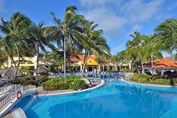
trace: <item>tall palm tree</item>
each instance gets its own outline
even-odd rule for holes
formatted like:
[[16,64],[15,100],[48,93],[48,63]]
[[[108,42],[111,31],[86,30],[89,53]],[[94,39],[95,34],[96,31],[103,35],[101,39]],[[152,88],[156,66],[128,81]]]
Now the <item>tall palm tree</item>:
[[94,23],[93,21],[89,22],[91,21],[85,21],[84,33],[86,36],[85,38],[89,47],[83,49],[85,50],[84,59],[83,70],[82,70],[84,74],[86,63],[90,54],[100,55],[104,55],[102,54],[109,56],[110,56],[110,48],[105,39],[102,35],[103,31],[101,30],[95,30],[95,28],[99,25],[95,24]]
[[4,45],[7,53],[8,53],[9,57],[11,57],[11,60],[14,55],[12,55],[12,51],[14,53],[12,49],[12,46],[16,51],[16,53],[18,57],[18,61],[17,66],[15,63],[16,71],[14,77],[15,80],[16,78],[16,76],[19,69],[20,61],[20,51],[19,46],[24,43],[25,43],[25,38],[22,36],[24,35],[31,24],[31,20],[27,17],[19,12],[18,12],[14,14],[13,14],[10,19],[11,20],[5,21],[2,17],[1,21],[2,23],[0,25],[0,29],[5,35],[6,36],[2,37],[2,41],[7,45]]
[[153,35],[142,35],[142,39],[144,40],[144,49],[145,47],[144,60],[146,61],[150,61],[151,63],[151,67],[153,67],[153,60],[156,59],[162,58],[162,53],[161,55],[160,48],[162,48],[158,46],[160,46],[158,42],[156,42],[156,38],[158,38]]
[[176,49],[176,54],[177,52],[177,19],[168,19],[166,20],[155,28],[155,36],[158,37],[157,40],[159,43],[159,45],[163,45],[161,47],[162,50],[166,50],[167,52],[172,53],[174,49],[175,51]]
[[29,40],[26,41],[32,41],[32,44],[31,49],[35,51],[34,52],[36,56],[36,66],[35,71],[36,79],[38,78],[38,74],[37,70],[38,72],[39,62],[39,57],[40,49],[42,52],[46,52],[45,46],[46,47],[50,47],[51,49],[55,49],[55,47],[51,42],[50,44],[50,40],[48,40],[45,36],[44,38],[44,33],[45,27],[43,27],[43,23],[41,22],[37,25],[35,25],[35,24],[31,26],[29,30],[30,30],[28,34],[29,34]]
[[[144,57],[145,49],[144,47],[145,43],[144,45],[145,41],[142,39],[142,35],[138,32],[134,32],[134,34],[129,35],[133,38],[132,42],[130,39],[126,44],[126,48],[127,46],[126,53],[127,54],[133,59],[131,60],[137,61],[135,62],[139,61],[141,66],[142,72],[143,74],[144,72],[144,65],[143,67],[144,59],[143,61]],[[137,65],[137,69],[138,71],[138,67]]]
[[70,6],[66,8],[65,15],[63,21],[59,19],[52,13],[50,14],[52,15],[55,22],[56,22],[57,26],[52,26],[48,27],[45,31],[45,35],[47,35],[52,38],[56,37],[55,38],[57,41],[57,43],[60,47],[62,43],[63,44],[64,60],[64,78],[66,83],[66,42],[76,42],[80,44],[82,44],[86,47],[88,46],[84,39],[82,37],[85,35],[82,35],[82,26],[81,22],[83,19],[83,17],[81,15],[75,14],[75,10],[77,10],[75,6]]

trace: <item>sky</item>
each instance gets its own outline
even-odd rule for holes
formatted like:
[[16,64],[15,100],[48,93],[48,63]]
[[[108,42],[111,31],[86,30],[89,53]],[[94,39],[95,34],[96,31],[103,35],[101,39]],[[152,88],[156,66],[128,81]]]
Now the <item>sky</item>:
[[142,34],[153,34],[156,26],[157,26],[165,20],[169,18],[177,18],[177,0],[0,0],[0,17],[2,17],[6,20],[8,20],[12,14],[18,11],[21,12],[30,18],[33,22],[38,23],[42,21],[46,24],[44,26],[55,25],[51,16],[49,12],[54,12],[58,18],[63,19],[66,7],[73,5],[77,7],[76,13],[83,15],[88,20],[94,21],[95,23],[99,25],[98,29],[99,28],[104,30],[104,36],[111,49],[111,52],[113,55],[125,49],[125,45],[127,41],[132,39],[129,35],[134,33],[132,32],[138,31]]

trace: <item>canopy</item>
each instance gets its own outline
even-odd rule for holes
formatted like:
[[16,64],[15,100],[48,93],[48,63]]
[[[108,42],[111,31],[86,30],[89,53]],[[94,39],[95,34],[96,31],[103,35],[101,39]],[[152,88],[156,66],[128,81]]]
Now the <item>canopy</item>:
[[[97,62],[93,60],[89,59],[89,61],[88,59],[86,63],[87,65],[88,66],[98,66],[98,62]],[[81,62],[82,65],[84,62]]]

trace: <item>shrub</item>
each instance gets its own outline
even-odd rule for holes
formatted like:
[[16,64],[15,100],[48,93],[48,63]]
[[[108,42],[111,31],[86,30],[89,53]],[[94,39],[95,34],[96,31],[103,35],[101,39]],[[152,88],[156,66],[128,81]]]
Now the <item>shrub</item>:
[[133,81],[144,83],[160,84],[171,85],[175,85],[177,83],[177,79],[175,78],[169,78],[162,76],[150,76],[143,74],[138,75],[134,74],[131,79]]
[[43,83],[43,89],[49,91],[55,90],[59,90],[70,89],[68,88],[76,90],[80,89],[84,89],[88,87],[88,85],[84,82],[86,81],[81,80],[81,78],[77,76],[72,76],[68,78],[67,79],[66,83],[65,83],[63,78],[56,77],[51,80],[49,80]]
[[76,90],[80,89],[84,89],[88,88],[88,86],[85,82],[84,80],[76,80],[78,79],[75,80],[71,83],[70,84],[69,88],[72,89]]
[[165,84],[169,85],[170,84],[170,80],[168,79],[161,79],[163,78],[159,79],[150,80],[150,83],[157,84]]
[[29,85],[29,84],[38,86],[39,85],[44,82],[48,80],[48,78],[49,77],[45,76],[40,77],[42,76],[38,77],[37,81],[36,78],[33,76],[27,76],[22,78],[21,78],[15,81],[16,82],[12,81],[10,82],[13,84],[20,84],[24,86]]
[[52,90],[53,85],[52,87],[52,81],[47,81],[43,83],[43,89],[46,90]]

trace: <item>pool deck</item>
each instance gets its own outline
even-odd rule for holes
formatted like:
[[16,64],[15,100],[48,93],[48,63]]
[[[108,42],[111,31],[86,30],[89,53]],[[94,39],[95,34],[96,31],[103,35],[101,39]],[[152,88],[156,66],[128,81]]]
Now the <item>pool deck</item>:
[[[47,91],[43,90],[42,86],[36,88],[37,91],[39,96],[46,96],[53,95],[66,94],[75,93],[82,92],[90,90],[95,89],[102,86],[103,84],[104,86],[104,80],[99,79],[97,82],[94,83],[90,83],[94,86],[92,87],[90,87],[90,88],[78,91],[72,90],[61,90],[51,91]],[[11,112],[6,115],[1,118],[16,118],[14,117],[12,112]]]
[[124,79],[120,79],[123,81],[130,84],[135,84],[144,86],[148,86],[161,87],[169,87],[167,88],[172,87],[177,87],[177,85],[172,85],[174,86],[169,85],[165,85],[155,84],[141,83],[136,82],[131,80],[128,78],[122,78]]

